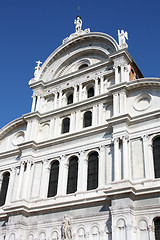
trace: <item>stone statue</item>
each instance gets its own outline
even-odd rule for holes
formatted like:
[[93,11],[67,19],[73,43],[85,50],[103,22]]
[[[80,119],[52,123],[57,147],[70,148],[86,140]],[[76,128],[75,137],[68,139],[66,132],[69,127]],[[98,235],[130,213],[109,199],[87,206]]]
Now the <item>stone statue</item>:
[[40,69],[41,69],[40,65],[43,63],[40,61],[36,61],[37,65],[35,68],[34,74],[34,78],[36,78],[36,76],[37,76]]
[[82,25],[82,21],[80,16],[78,16],[77,19],[76,18],[74,22],[76,31],[77,32],[81,31]]
[[72,233],[70,220],[68,216],[66,215],[64,215],[64,219],[62,223],[62,236],[63,240],[71,240],[72,238]]
[[118,30],[118,37],[120,49],[121,48],[129,47],[128,46],[126,42],[126,38],[128,41],[128,34],[126,30],[124,33],[124,30],[121,30],[121,33],[120,30]]

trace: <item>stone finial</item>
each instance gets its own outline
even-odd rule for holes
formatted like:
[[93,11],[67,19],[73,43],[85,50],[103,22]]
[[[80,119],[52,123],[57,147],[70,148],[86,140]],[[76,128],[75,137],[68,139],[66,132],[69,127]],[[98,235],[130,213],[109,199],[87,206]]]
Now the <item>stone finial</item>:
[[129,47],[128,46],[126,42],[126,38],[128,41],[128,34],[126,30],[124,33],[124,30],[120,30],[122,31],[118,30],[118,34],[119,48],[121,49]]

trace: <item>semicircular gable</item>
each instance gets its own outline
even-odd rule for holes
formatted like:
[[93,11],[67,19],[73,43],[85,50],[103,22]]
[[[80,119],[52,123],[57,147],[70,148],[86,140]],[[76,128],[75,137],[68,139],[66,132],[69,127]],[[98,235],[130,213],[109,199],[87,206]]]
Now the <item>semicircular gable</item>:
[[66,75],[79,70],[78,65],[79,67],[79,61],[82,61],[87,59],[88,63],[87,65],[89,66],[106,61],[109,57],[108,56],[112,53],[116,51],[118,51],[118,45],[116,41],[110,36],[106,34],[98,33],[90,33],[73,39],[66,43],[62,45],[53,52],[44,63],[41,68],[41,72],[40,79],[44,81],[45,82],[52,80],[61,76]]

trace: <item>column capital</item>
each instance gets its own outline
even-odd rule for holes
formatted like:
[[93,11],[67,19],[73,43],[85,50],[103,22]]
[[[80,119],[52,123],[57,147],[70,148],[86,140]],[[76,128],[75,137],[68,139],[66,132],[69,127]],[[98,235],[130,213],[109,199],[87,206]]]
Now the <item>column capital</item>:
[[122,136],[122,140],[123,142],[128,141],[129,141],[129,136],[126,134]]
[[119,141],[119,137],[115,137],[114,136],[113,141],[115,145],[117,143],[118,145]]
[[146,133],[145,135],[141,136],[141,137],[144,141],[148,141],[149,137]]

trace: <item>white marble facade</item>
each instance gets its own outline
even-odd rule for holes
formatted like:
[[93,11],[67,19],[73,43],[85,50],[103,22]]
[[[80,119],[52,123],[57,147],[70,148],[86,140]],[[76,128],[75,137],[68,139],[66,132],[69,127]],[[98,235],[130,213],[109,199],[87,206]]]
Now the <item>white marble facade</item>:
[[[160,134],[159,113],[160,87],[160,78],[144,78],[142,74],[129,54],[125,42],[119,44],[109,35],[102,33],[94,33],[80,30],[68,38],[60,47],[53,52],[43,64],[38,61],[35,70],[34,78],[29,81],[29,86],[33,91],[31,112],[26,114],[3,127],[0,132],[0,184],[1,192],[5,174],[10,176],[4,203],[0,208],[0,240],[55,240],[60,239],[93,240],[155,240],[154,219],[160,216],[160,196],[159,191],[160,179],[155,177],[155,173],[153,157],[153,139]],[[98,187],[87,191],[89,155],[93,153],[98,155]],[[78,159],[77,182],[76,191],[72,193],[67,193],[69,165],[71,157]],[[57,185],[57,193],[52,197],[48,197],[49,182],[52,163],[57,161],[59,167]],[[69,216],[72,236],[68,237],[62,236],[62,225],[64,216]],[[85,126],[84,120],[86,111],[91,115],[89,126]],[[63,130],[64,119],[68,120],[69,124],[67,131]]]

